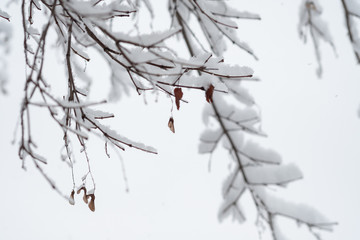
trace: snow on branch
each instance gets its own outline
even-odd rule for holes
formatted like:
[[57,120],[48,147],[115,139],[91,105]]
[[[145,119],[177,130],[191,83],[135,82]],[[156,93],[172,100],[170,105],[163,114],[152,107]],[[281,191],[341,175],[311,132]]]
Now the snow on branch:
[[238,221],[240,224],[246,220],[243,210],[238,202],[238,200],[246,190],[246,185],[242,176],[238,171],[234,171],[226,180],[223,185],[223,193],[224,201],[221,206],[219,210],[219,216],[218,214],[219,221],[222,221],[231,215],[232,215],[233,219]]
[[10,22],[10,15],[6,12],[0,9],[0,18],[2,18]]
[[298,180],[302,178],[302,174],[299,169],[295,165],[291,164],[290,165],[256,166],[249,166],[245,169],[247,177],[249,181],[253,185],[284,185],[290,182]]
[[[276,207],[279,201],[267,194],[268,186],[283,186],[302,177],[300,170],[294,165],[282,165],[280,155],[251,141],[247,137],[266,136],[261,127],[261,116],[253,98],[242,85],[243,80],[255,80],[252,69],[248,67],[228,64],[219,56],[224,52],[226,39],[257,59],[253,50],[237,36],[235,19],[261,19],[258,15],[234,10],[223,1],[187,0],[170,0],[169,9],[172,19],[172,27],[165,31],[148,34],[132,35],[114,30],[113,23],[134,14],[137,10],[131,2],[118,0],[106,1],[92,0],[88,1],[72,0],[22,0],[22,22],[24,34],[24,49],[27,72],[20,114],[21,137],[19,151],[19,155],[25,165],[26,156],[30,156],[34,164],[53,189],[69,200],[69,204],[74,204],[74,194],[84,192],[83,199],[91,211],[95,211],[95,194],[96,186],[86,143],[92,133],[104,140],[106,156],[108,144],[119,149],[133,148],[149,153],[156,153],[155,149],[127,138],[104,124],[102,120],[114,117],[113,113],[108,113],[92,109],[104,101],[92,102],[85,101],[89,90],[81,87],[77,79],[84,79],[89,87],[90,78],[76,65],[76,57],[86,61],[92,61],[88,49],[95,49],[110,66],[113,84],[128,86],[135,90],[139,95],[146,91],[157,91],[174,98],[178,108],[182,99],[182,88],[196,89],[205,93],[205,99],[211,105],[204,114],[205,119],[213,118],[217,124],[214,128],[205,130],[201,137],[202,142],[199,149],[201,153],[213,153],[222,141],[223,147],[227,150],[235,166],[224,184],[223,199],[219,214],[220,221],[231,215],[240,222],[245,221],[245,216],[239,202],[245,191],[249,192],[259,217],[267,223],[272,232],[274,240],[278,239],[280,226],[275,225],[276,217],[286,217],[305,224],[312,228],[324,229],[332,227],[333,223],[321,218],[304,218],[299,212],[303,211],[318,213],[309,208],[289,203],[284,211]],[[60,129],[63,135],[63,145],[66,152],[64,160],[70,166],[73,184],[70,196],[63,194],[50,177],[45,174],[46,158],[37,152],[31,121],[31,114],[34,107],[46,109],[49,117]],[[62,98],[54,95],[43,71],[46,58],[48,35],[50,29],[55,31],[65,65],[67,93]],[[303,9],[300,27],[301,33],[305,36],[303,29],[309,27],[319,63],[320,57],[318,42],[320,38],[327,41],[332,45],[331,38],[319,17],[321,12],[316,2],[306,1]],[[87,173],[81,178],[82,184],[77,186],[74,176],[74,156],[71,141],[74,136],[79,145],[87,166]],[[176,51],[167,45],[167,40],[176,35],[182,36],[191,56],[190,60],[178,57]],[[189,16],[195,16],[212,52],[207,52],[196,32],[189,23]],[[38,23],[35,13],[41,13],[46,20],[43,24]],[[174,133],[174,118],[169,119],[169,126]],[[90,192],[86,187],[86,182],[89,178],[92,184]],[[143,0],[151,13],[152,9],[148,1]],[[114,87],[112,95],[120,95]],[[231,100],[237,104],[230,104]]]
[[274,240],[281,239],[281,226],[275,223],[276,218],[281,217],[288,218],[308,226],[311,233],[316,234],[312,229],[325,230],[331,230],[336,223],[330,221],[325,218],[316,210],[308,206],[284,202],[279,198],[274,196],[274,193],[268,193],[272,190],[268,186],[274,186],[285,187],[287,184],[302,178],[302,174],[298,167],[293,164],[282,165],[280,155],[271,150],[265,149],[253,142],[245,139],[246,130],[239,128],[233,128],[233,126],[227,124],[223,114],[231,111],[237,111],[223,100],[219,100],[219,96],[217,96],[212,104],[214,110],[205,112],[219,122],[219,127],[216,131],[212,133],[206,130],[201,139],[200,149],[206,149],[200,152],[207,153],[212,153],[215,149],[221,137],[224,142],[223,146],[227,149],[235,162],[235,166],[232,171],[231,175],[224,181],[223,188],[223,202],[220,208],[219,219],[221,221],[230,216],[242,223],[245,219],[244,211],[241,207],[239,202],[245,191],[249,192],[257,211],[259,218],[268,224],[270,230]]
[[[8,77],[7,74],[7,66],[8,62],[6,57],[5,56],[10,52],[10,41],[12,37],[12,30],[9,24],[0,20],[0,55],[5,57],[0,58],[0,92],[1,94],[5,94],[7,93],[6,86]],[[1,9],[0,11],[0,16],[1,14]]]
[[96,1],[92,0],[92,1],[73,0],[71,1],[60,1],[63,6],[70,11],[76,14],[79,18],[92,18],[97,21],[102,20],[107,20],[112,18],[121,17],[129,17],[131,14],[136,12],[136,9],[124,4],[122,0],[114,0],[109,3],[104,1]]
[[[266,193],[270,186],[284,187],[291,182],[302,178],[302,172],[293,164],[283,165],[280,155],[272,150],[267,149],[250,140],[250,136],[264,136],[260,123],[261,117],[253,97],[242,87],[243,78],[238,78],[235,82],[230,78],[218,77],[220,82],[228,88],[228,95],[214,94],[209,102],[211,105],[205,108],[203,115],[204,123],[208,124],[211,117],[217,124],[213,124],[203,132],[200,139],[199,152],[211,154],[219,147],[219,142],[229,152],[229,156],[234,162],[234,166],[230,175],[223,184],[223,201],[220,207],[218,217],[221,222],[229,216],[241,223],[245,221],[245,213],[239,204],[244,192],[248,191],[256,208],[258,217],[268,225],[274,240],[284,239],[281,233],[281,227],[277,222],[277,218],[285,217],[308,225],[310,233],[313,233],[313,228],[324,230],[324,226],[331,228],[334,223],[322,218],[318,222],[316,217],[308,219],[304,218],[300,212],[304,210],[309,214],[320,216],[317,211],[295,204],[288,204],[287,211],[275,208],[277,201]],[[206,1],[185,1],[170,1],[169,9],[174,25],[182,27],[182,36],[191,56],[198,56],[200,52],[205,50],[204,45],[196,36],[195,31],[187,22],[189,16],[194,14],[206,38],[212,52],[219,55],[225,49],[223,39],[228,38],[236,45],[256,58],[252,50],[245,44],[238,41],[234,30],[237,28],[235,23],[226,19],[224,9],[228,9],[228,4],[224,2]],[[304,25],[310,24],[316,45],[320,36],[332,44],[328,33],[320,31],[323,27],[318,19],[310,9],[305,8]],[[198,71],[200,77],[205,72]],[[315,23],[312,22],[315,17]],[[320,27],[316,30],[312,29]],[[311,17],[309,22],[310,13]]]
[[356,1],[348,0],[341,0],[344,12],[346,25],[347,30],[349,39],[351,44],[358,64],[360,64],[360,39],[356,21],[360,21],[360,5]]
[[[132,87],[139,94],[148,91],[157,91],[174,98],[178,101],[185,101],[174,94],[175,89],[188,88],[206,92],[206,100],[211,102],[212,92],[219,92],[226,93],[229,89],[219,78],[238,80],[251,78],[253,73],[250,68],[230,65],[224,63],[223,59],[204,52],[200,52],[188,59],[184,59],[177,56],[176,51],[166,44],[167,40],[182,31],[182,26],[178,25],[165,31],[134,35],[114,30],[115,21],[120,24],[124,17],[128,17],[137,12],[136,4],[123,0],[101,1],[93,0],[89,1],[73,0],[68,1],[60,0],[34,0],[28,1],[22,0],[22,19],[24,35],[24,45],[25,61],[28,71],[24,88],[25,90],[20,115],[21,138],[20,142],[19,155],[25,162],[25,155],[30,156],[36,166],[46,163],[46,158],[37,153],[35,146],[30,114],[34,107],[47,109],[48,117],[57,124],[63,133],[64,148],[66,152],[66,160],[71,169],[73,177],[73,149],[70,149],[72,136],[76,137],[88,166],[86,177],[82,179],[83,183],[90,177],[95,191],[95,185],[90,166],[90,159],[87,152],[87,142],[91,134],[98,136],[105,141],[105,151],[108,156],[106,145],[110,144],[119,149],[124,150],[128,147],[151,153],[157,153],[155,149],[142,143],[128,139],[102,123],[104,119],[115,117],[110,113],[104,113],[93,108],[106,101],[90,102],[86,101],[91,80],[77,64],[77,60],[91,61],[91,57],[88,53],[89,48],[95,49],[110,66],[112,84]],[[47,49],[48,34],[51,29],[57,33],[57,42],[62,50],[67,78],[67,93],[64,97],[55,96],[50,89],[51,84],[43,73],[43,68],[46,61],[45,53]],[[226,14],[223,8],[220,15],[213,14],[214,8],[210,11],[206,10],[206,4],[200,1],[193,4],[199,7],[197,14],[206,15],[217,24],[221,23],[222,27],[229,26],[234,22],[221,15]],[[111,94],[115,97],[119,95],[118,88],[114,87]],[[45,22],[36,21],[38,14],[42,14]],[[87,84],[85,88],[78,83],[77,78],[82,80]],[[73,178],[73,191],[75,191],[75,179]],[[240,15],[234,9],[231,14]],[[53,181],[46,178],[53,187]],[[145,1],[146,6],[150,7],[149,3]],[[209,93],[209,86],[213,87]],[[255,16],[247,14],[250,18]],[[228,30],[222,30],[229,34]]]
[[304,224],[312,228],[316,228],[330,231],[334,228],[332,227],[338,223],[333,222],[328,219],[321,213],[312,207],[307,205],[303,204],[292,203],[275,196],[272,192],[263,187],[259,186],[260,187],[253,187],[254,193],[264,208],[273,215],[276,215],[292,219],[296,221],[301,224]]
[[320,5],[317,0],[303,0],[300,9],[300,16],[299,25],[298,29],[299,29],[300,38],[304,38],[303,39],[306,44],[307,38],[308,31],[313,42],[316,58],[318,63],[318,67],[316,71],[318,76],[321,77],[322,73],[321,55],[320,50],[319,43],[320,45],[320,39],[328,43],[332,47],[335,53],[335,46],[327,26],[325,22],[321,19],[322,9]]
[[188,45],[191,45],[193,53],[190,55],[196,55],[199,50],[197,45],[203,50],[205,50],[204,44],[200,42],[195,33],[188,24],[189,16],[192,15],[196,18],[207,41],[213,53],[219,56],[224,52],[226,48],[224,38],[228,40],[235,45],[257,59],[255,54],[248,44],[240,40],[234,30],[238,28],[236,23],[230,18],[245,19],[254,19],[259,20],[260,18],[257,14],[242,12],[235,10],[222,1],[216,1],[194,0],[192,1],[180,0],[178,1],[169,1],[170,5],[169,10],[172,16],[174,26],[181,26],[187,34],[187,38],[184,38]]

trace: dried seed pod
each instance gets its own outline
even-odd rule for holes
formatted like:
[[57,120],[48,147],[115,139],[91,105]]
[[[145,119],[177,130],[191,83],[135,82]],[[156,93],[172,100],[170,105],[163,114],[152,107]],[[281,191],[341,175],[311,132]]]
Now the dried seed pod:
[[206,100],[208,103],[212,103],[213,102],[213,98],[214,86],[213,87],[212,83],[206,91],[205,94]]
[[173,116],[172,118],[171,116],[168,122],[168,126],[173,133],[175,133],[174,122]]
[[178,111],[180,107],[180,100],[182,99],[183,95],[182,89],[180,88],[175,88],[174,91],[175,101],[177,108]]
[[86,194],[85,192],[83,196],[83,200],[87,205],[88,201],[88,197],[90,196],[86,195]]
[[69,198],[69,202],[71,205],[75,205],[75,203],[74,196],[75,192],[73,189],[72,191]]
[[95,195],[93,194],[88,195],[86,196],[91,198],[89,203],[88,206],[90,210],[94,212],[95,210]]
[[87,190],[84,186],[82,187],[79,189],[78,188],[77,194],[81,194],[80,193],[82,189],[84,191],[83,200],[87,205],[88,203],[88,199]]

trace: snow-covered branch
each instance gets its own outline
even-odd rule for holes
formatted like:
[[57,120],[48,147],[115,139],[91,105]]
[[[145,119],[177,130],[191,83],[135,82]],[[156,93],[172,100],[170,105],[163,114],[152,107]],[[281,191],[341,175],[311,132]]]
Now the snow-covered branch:
[[[26,66],[28,71],[24,88],[24,95],[20,115],[21,138],[20,142],[19,155],[25,165],[25,156],[30,156],[36,166],[40,169],[41,164],[46,164],[46,158],[37,152],[31,121],[32,108],[46,108],[49,116],[59,127],[63,133],[64,148],[66,152],[66,158],[72,174],[73,188],[71,192],[75,192],[76,185],[74,177],[73,158],[73,151],[71,147],[71,135],[77,139],[88,166],[88,172],[82,180],[84,186],[87,178],[91,179],[93,191],[95,191],[95,182],[91,171],[87,148],[87,142],[90,133],[102,138],[105,142],[123,150],[127,147],[133,148],[150,153],[156,153],[156,149],[131,140],[112,130],[100,121],[115,116],[110,113],[105,113],[92,109],[94,104],[86,101],[90,79],[77,64],[77,60],[91,61],[91,57],[88,53],[89,48],[95,49],[105,61],[109,64],[112,75],[112,95],[120,95],[116,87],[121,80],[121,85],[132,87],[140,94],[146,91],[157,91],[181,101],[175,94],[175,89],[187,88],[200,90],[208,93],[209,86],[213,87],[212,91],[225,93],[230,91],[219,78],[238,80],[252,77],[253,71],[248,67],[231,66],[224,63],[223,59],[208,53],[200,53],[188,59],[179,58],[172,48],[166,45],[167,40],[182,31],[182,26],[175,26],[168,30],[146,34],[134,35],[114,30],[114,22],[121,22],[123,17],[128,17],[137,12],[138,2],[134,4],[130,1],[115,0],[111,1],[50,0],[34,0],[28,1],[22,0],[22,21],[24,36],[24,49]],[[60,97],[53,94],[50,87],[52,83],[45,75],[43,70],[46,60],[47,42],[52,40],[48,36],[50,31],[55,31],[59,47],[62,51],[67,79],[67,96]],[[210,12],[206,12],[202,2],[193,2],[198,7],[197,14],[206,14],[207,18],[219,25],[218,19],[225,19],[223,10],[218,12],[219,16]],[[242,15],[234,10],[227,18]],[[60,192],[55,186],[50,178],[45,177],[53,188]],[[78,83],[77,79],[83,80],[88,86],[83,87]],[[222,22],[222,27],[227,26],[231,23],[227,19]],[[248,13],[243,13],[248,19],[257,17]],[[150,12],[151,8],[150,2],[144,1]],[[229,31],[222,29],[229,36],[234,36]],[[38,13],[45,21],[38,21]]]
[[2,18],[10,22],[10,15],[6,12],[0,9],[0,18]]
[[321,19],[322,9],[320,5],[317,0],[303,0],[303,1],[300,7],[300,13],[299,28],[298,26],[300,36],[306,44],[307,40],[308,31],[312,40],[318,65],[317,72],[318,77],[321,77],[322,73],[322,69],[320,48],[319,43],[320,45],[320,39],[326,42],[331,45],[335,52],[335,46],[327,26],[325,22]]
[[236,23],[231,18],[240,19],[249,19],[258,20],[261,18],[256,14],[246,12],[242,12],[234,9],[224,2],[220,1],[210,1],[198,0],[194,1],[176,0],[169,0],[169,10],[172,16],[173,21],[173,25],[177,26],[180,25],[187,33],[186,41],[192,46],[195,56],[198,52],[198,47],[194,46],[198,44],[201,49],[206,51],[203,43],[201,43],[192,28],[187,22],[191,15],[196,18],[206,38],[211,51],[217,55],[221,55],[226,49],[225,42],[226,39],[238,47],[251,55],[256,59],[257,58],[253,50],[244,42],[239,39],[235,31],[238,28]]
[[[87,100],[91,78],[78,65],[77,60],[89,62],[92,58],[89,49],[93,49],[103,58],[110,68],[111,74],[111,95],[113,99],[120,95],[119,85],[125,90],[132,89],[140,95],[147,91],[155,91],[175,99],[177,109],[180,109],[180,102],[184,102],[182,88],[204,91],[208,105],[204,114],[205,119],[213,118],[217,124],[214,128],[207,128],[201,136],[200,152],[212,154],[221,145],[229,152],[230,158],[234,163],[233,168],[223,186],[223,203],[220,208],[219,220],[232,216],[240,222],[245,221],[245,213],[239,204],[244,192],[249,192],[259,218],[268,225],[274,240],[281,238],[281,228],[276,219],[285,217],[308,226],[310,231],[314,229],[329,230],[334,224],[310,207],[285,202],[275,197],[270,187],[283,187],[292,182],[302,178],[302,172],[293,164],[283,164],[280,156],[272,150],[262,147],[251,139],[266,136],[261,127],[261,117],[254,99],[242,84],[246,81],[258,81],[253,76],[253,70],[247,66],[229,65],[221,56],[226,49],[226,42],[233,44],[257,60],[255,53],[250,46],[238,37],[236,20],[241,19],[261,20],[259,15],[231,8],[225,1],[187,0],[169,0],[169,10],[172,21],[171,29],[145,34],[136,34],[117,31],[114,25],[137,13],[140,5],[144,3],[151,15],[155,15],[149,0],[124,1],[120,0],[103,1],[99,0],[22,0],[22,21],[24,36],[23,41],[27,74],[25,82],[23,99],[20,112],[20,123],[21,135],[19,147],[19,154],[24,166],[27,155],[54,190],[74,204],[74,194],[83,192],[83,199],[91,211],[95,211],[95,193],[96,187],[87,146],[88,139],[93,135],[100,137],[105,142],[105,154],[109,155],[107,149],[108,145],[121,150],[132,148],[149,153],[157,153],[154,148],[127,138],[104,124],[104,119],[116,117],[112,114],[94,109],[99,104],[106,104],[103,100],[92,102]],[[41,108],[46,110],[48,118],[56,124],[62,133],[64,155],[63,160],[69,165],[73,184],[69,196],[62,192],[44,170],[48,160],[37,149],[31,116],[34,108]],[[333,47],[332,39],[320,17],[321,10],[316,0],[305,0],[301,11],[300,34],[305,40],[309,29],[319,64],[318,74],[321,74],[321,60],[319,46],[319,39],[325,40]],[[44,72],[48,42],[52,41],[49,32],[56,32],[56,42],[61,51],[61,57],[64,63],[66,76],[65,84],[67,92],[59,96],[51,90],[52,79],[47,77]],[[73,139],[77,142],[87,168],[79,186],[75,177]],[[190,53],[189,59],[181,58],[176,50],[167,45],[169,39],[175,36],[182,37]],[[175,132],[173,116],[168,121],[171,131]],[[204,35],[206,42],[200,41],[199,31]],[[0,10],[0,16],[7,19],[7,15]],[[196,19],[197,29],[192,24],[192,18]],[[83,80],[85,87],[77,80]],[[40,14],[43,21],[38,21]]]
[[[282,217],[290,218],[296,222],[300,222],[308,226],[311,233],[313,228],[322,229],[331,229],[334,223],[327,220],[318,212],[310,208],[288,203],[286,208],[281,208],[283,203],[280,199],[273,197],[268,186],[278,186],[283,187],[291,182],[302,178],[302,173],[294,164],[286,165],[282,164],[280,156],[272,150],[265,149],[249,139],[247,135],[265,136],[260,127],[260,117],[253,98],[241,85],[240,80],[235,83],[228,78],[219,77],[220,81],[226,85],[229,90],[228,95],[214,94],[210,102],[211,105],[206,107],[204,113],[204,119],[205,125],[211,117],[218,123],[216,127],[207,128],[202,134],[199,152],[212,154],[222,141],[224,148],[228,150],[231,157],[235,162],[235,166],[223,185],[223,196],[224,200],[220,208],[219,215],[220,222],[230,215],[240,223],[246,221],[244,210],[239,203],[244,192],[248,191],[257,210],[258,217],[268,224],[273,240],[283,239],[281,234],[280,227],[277,223],[277,218]],[[215,19],[212,14],[210,6],[216,5],[220,9],[221,4],[225,5],[225,2],[192,1],[188,2],[180,1],[170,1],[170,12],[172,16],[182,28],[182,36],[191,55],[197,55],[203,45],[194,35],[194,31],[186,22],[184,16],[188,16],[190,12],[195,12],[203,33],[207,37],[211,50],[216,54],[220,54],[219,44],[223,36],[228,37],[224,31],[214,31],[226,25],[228,30],[237,24],[226,22],[225,13],[217,14]],[[209,26],[204,23],[205,19],[213,24]],[[217,37],[208,37],[214,33]],[[236,101],[236,105],[232,105],[230,102]],[[187,13],[183,13],[186,9]]]
[[[6,86],[8,77],[7,74],[7,60],[6,56],[10,51],[10,41],[12,37],[12,31],[11,27],[8,23],[0,21],[0,55],[4,57],[0,57],[0,93],[5,94],[7,93]],[[1,11],[0,9],[0,13],[1,15]]]
[[348,34],[349,39],[353,49],[357,62],[360,63],[360,41],[359,34],[356,27],[356,20],[360,22],[360,6],[357,2],[350,0],[341,0],[341,1],[343,8],[346,22],[346,26]]

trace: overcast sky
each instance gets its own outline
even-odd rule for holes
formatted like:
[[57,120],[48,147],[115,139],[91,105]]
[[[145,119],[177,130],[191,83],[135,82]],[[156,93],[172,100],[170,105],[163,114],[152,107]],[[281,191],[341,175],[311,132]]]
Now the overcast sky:
[[[254,206],[246,203],[249,198],[243,199],[246,211],[247,223],[240,225],[230,219],[220,224],[216,218],[221,201],[221,184],[228,174],[230,159],[224,151],[218,151],[212,156],[211,171],[208,170],[209,156],[198,154],[199,133],[204,129],[201,117],[205,101],[203,93],[184,91],[184,97],[191,103],[182,105],[181,110],[174,112],[176,134],[171,133],[167,126],[171,105],[169,98],[160,95],[157,103],[154,96],[146,95],[147,105],[143,104],[145,99],[132,92],[131,97],[122,96],[121,101],[104,108],[115,113],[116,118],[107,122],[125,136],[156,147],[160,155],[152,155],[129,149],[121,154],[124,163],[130,191],[126,191],[121,162],[114,151],[110,150],[111,158],[106,158],[102,141],[93,138],[89,152],[96,183],[96,212],[91,212],[83,202],[80,196],[76,196],[76,205],[72,206],[53,191],[29,161],[27,171],[22,170],[17,154],[17,144],[10,145],[19,115],[19,109],[25,77],[22,50],[22,36],[18,12],[19,6],[13,5],[9,12],[13,17],[10,24],[15,27],[11,54],[8,58],[10,80],[7,86],[9,95],[0,95],[1,122],[0,127],[0,185],[1,189],[0,208],[0,239],[35,239],[39,240],[52,239],[157,239],[258,239],[258,230],[255,225]],[[264,145],[271,147],[282,155],[284,162],[295,162],[304,173],[304,179],[289,185],[281,194],[289,200],[312,205],[332,220],[340,223],[332,234],[323,234],[329,240],[344,239],[348,240],[359,239],[360,194],[359,190],[360,122],[357,113],[360,103],[360,66],[355,65],[355,60],[347,38],[342,15],[340,1],[324,1],[324,19],[328,22],[337,50],[337,56],[327,44],[321,43],[324,73],[321,79],[317,78],[315,72],[317,65],[311,44],[304,45],[298,36],[297,30],[299,1],[258,0],[254,1],[230,1],[240,9],[246,9],[261,14],[262,22],[239,21],[239,36],[250,44],[260,59],[258,63],[239,50],[233,49],[224,56],[227,62],[252,67],[262,82],[246,84],[261,108],[264,130],[270,137],[258,140]],[[71,191],[71,175],[67,167],[60,161],[61,131],[51,124],[45,124],[46,114],[35,112],[33,126],[43,131],[36,133],[36,140],[41,150],[54,158],[49,159],[50,171],[63,191]],[[93,100],[106,97],[110,86],[106,78],[107,73],[95,68],[101,63],[94,59],[87,67],[95,81],[92,88],[98,91],[90,93]],[[66,80],[56,73],[62,72],[61,59],[56,53],[52,53],[51,63],[47,67],[46,75],[59,83]],[[305,227],[299,229],[292,222],[284,221],[284,232],[291,239],[309,239]],[[156,23],[164,22],[165,6],[156,11],[161,18]]]

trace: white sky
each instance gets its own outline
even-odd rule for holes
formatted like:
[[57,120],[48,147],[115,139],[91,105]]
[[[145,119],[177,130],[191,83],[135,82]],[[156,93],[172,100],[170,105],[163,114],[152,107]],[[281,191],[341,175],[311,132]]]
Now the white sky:
[[[29,161],[27,172],[23,171],[17,156],[17,146],[10,144],[18,116],[24,80],[22,45],[22,37],[14,5],[9,12],[14,16],[11,22],[16,28],[8,72],[11,77],[8,87],[9,96],[0,96],[1,123],[0,128],[0,185],[1,189],[0,212],[0,239],[53,239],[181,239],[258,239],[253,207],[244,201],[248,220],[246,224],[240,225],[229,220],[220,224],[217,220],[217,212],[221,202],[221,183],[228,173],[229,157],[221,150],[212,157],[212,171],[208,172],[208,156],[197,154],[198,139],[203,126],[201,115],[205,100],[202,93],[184,91],[184,97],[191,103],[182,105],[180,111],[174,112],[176,134],[172,134],[167,127],[171,104],[168,98],[160,96],[159,103],[155,103],[153,97],[147,96],[148,105],[144,107],[143,97],[122,97],[121,101],[108,107],[115,113],[117,119],[107,122],[125,136],[156,147],[159,152],[158,157],[129,149],[122,154],[131,191],[126,194],[120,162],[113,150],[111,160],[105,156],[103,144],[95,138],[91,143],[90,156],[97,186],[96,195],[96,213],[91,213],[78,195],[76,199],[76,206],[71,206],[54,192]],[[295,162],[303,171],[305,178],[288,186],[281,194],[299,203],[307,203],[315,207],[331,219],[340,223],[332,234],[325,234],[325,239],[359,239],[360,195],[359,191],[360,123],[357,113],[360,103],[360,66],[356,66],[352,51],[347,39],[339,1],[324,1],[324,17],[328,22],[338,52],[338,58],[325,43],[321,45],[324,72],[321,80],[316,78],[315,69],[317,65],[311,44],[304,45],[297,36],[298,2],[257,0],[253,1],[231,1],[239,7],[259,13],[263,20],[259,22],[239,22],[239,36],[250,43],[261,60],[256,62],[239,50],[230,50],[225,61],[251,66],[263,81],[247,84],[262,110],[263,128],[270,137],[260,140],[266,146],[270,146],[281,154],[285,162]],[[62,189],[71,191],[70,170],[60,161],[61,132],[50,124],[45,124],[45,116],[39,112],[34,115],[33,125],[43,130],[35,135],[38,146],[49,155],[50,172]],[[99,69],[90,74],[101,81],[93,83],[93,88],[102,90],[92,94],[92,98],[104,98],[110,84]],[[298,230],[295,224],[284,221],[285,233],[292,239],[309,239],[304,226]],[[54,73],[62,71],[60,58],[55,54],[47,74],[57,81],[66,81]],[[95,68],[97,61],[92,60],[87,69]]]

